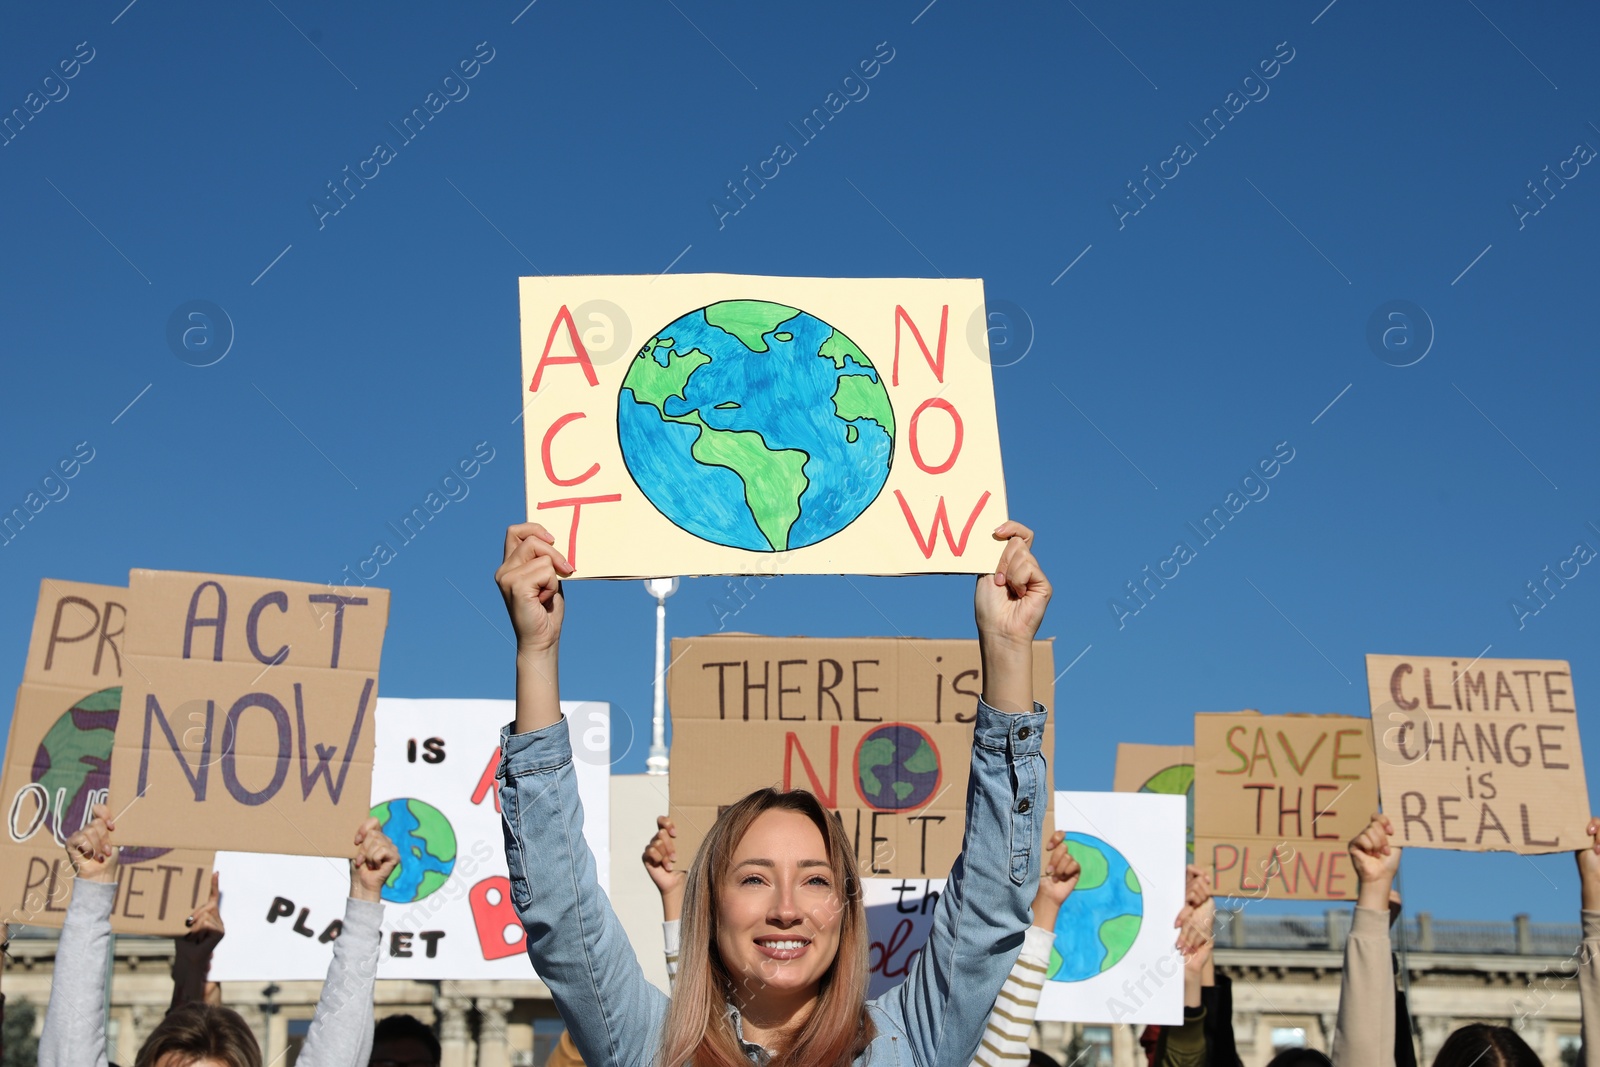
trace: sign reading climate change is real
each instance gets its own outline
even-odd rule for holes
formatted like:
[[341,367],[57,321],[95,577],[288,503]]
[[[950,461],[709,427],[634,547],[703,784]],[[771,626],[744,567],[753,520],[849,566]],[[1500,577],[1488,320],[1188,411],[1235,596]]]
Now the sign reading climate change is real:
[[989,535],[1007,516],[982,287],[979,280],[817,279],[713,275],[522,277],[520,292],[528,511],[585,578],[686,574],[859,573],[981,573],[993,569],[1001,550]]
[[[525,979],[534,977],[523,930],[512,904],[498,796],[499,728],[514,718],[513,700],[385,699],[377,701],[375,754],[369,795],[361,795],[362,809],[338,816],[349,856],[355,830],[370,809],[399,849],[402,860],[385,885],[378,973],[379,978],[422,980]],[[349,893],[349,865],[344,859],[223,852],[217,854],[227,935],[218,948],[210,973],[213,980],[321,980],[327,971]],[[605,703],[562,701],[572,734],[574,767],[584,816],[583,835],[594,855],[600,886],[609,887],[610,707]]]

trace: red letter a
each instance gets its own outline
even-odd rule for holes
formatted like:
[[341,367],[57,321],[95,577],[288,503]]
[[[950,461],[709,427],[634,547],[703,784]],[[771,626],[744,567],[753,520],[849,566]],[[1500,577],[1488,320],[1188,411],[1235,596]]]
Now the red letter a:
[[[530,386],[530,392],[538,392],[543,371],[549,365],[575,363],[581,365],[590,386],[596,386],[598,382],[592,363],[577,333],[570,311],[566,305],[562,305],[551,326],[540,360],[535,369]],[[557,329],[565,321],[574,355],[551,358],[550,353]]]

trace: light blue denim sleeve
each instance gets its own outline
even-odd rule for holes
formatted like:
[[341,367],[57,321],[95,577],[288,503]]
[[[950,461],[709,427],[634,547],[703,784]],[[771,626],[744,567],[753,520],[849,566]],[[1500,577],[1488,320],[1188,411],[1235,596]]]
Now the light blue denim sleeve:
[[583,818],[566,719],[526,734],[512,734],[509,725],[501,732],[500,797],[512,902],[526,931],[528,954],[540,979],[546,984],[588,1067],[643,1067],[656,1059],[667,997],[647,980],[607,896],[598,884],[594,860],[583,835]]
[[876,1004],[904,1028],[914,1060],[921,1067],[968,1067],[985,1031],[988,1015],[1018,955],[1031,920],[1031,901],[1037,889],[1048,781],[1041,745],[1046,714],[1039,703],[1032,714],[1007,715],[978,701],[962,851],[937,902],[930,935],[903,983],[877,999]]

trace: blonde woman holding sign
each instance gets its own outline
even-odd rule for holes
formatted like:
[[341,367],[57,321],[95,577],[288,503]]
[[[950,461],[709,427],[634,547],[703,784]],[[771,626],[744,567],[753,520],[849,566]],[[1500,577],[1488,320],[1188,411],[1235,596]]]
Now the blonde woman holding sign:
[[997,573],[980,577],[974,599],[985,681],[976,716],[963,850],[936,907],[930,940],[901,985],[869,1003],[865,910],[854,851],[838,823],[810,792],[759,790],[725,810],[709,832],[686,878],[679,974],[671,1000],[647,981],[595,876],[594,860],[586,847],[567,727],[559,708],[558,653],[565,608],[561,579],[574,573],[544,527],[529,523],[509,527],[497,579],[518,637],[516,721],[502,732],[501,797],[513,902],[526,929],[529,956],[553,995],[589,1067],[738,1067],[745,1065],[968,1067],[983,1035],[989,1010],[1021,948],[1038,879],[1047,779],[1040,749],[1045,712],[1032,698],[1032,643],[1052,591],[1031,550],[1032,532],[1009,521],[993,533],[1005,546]]

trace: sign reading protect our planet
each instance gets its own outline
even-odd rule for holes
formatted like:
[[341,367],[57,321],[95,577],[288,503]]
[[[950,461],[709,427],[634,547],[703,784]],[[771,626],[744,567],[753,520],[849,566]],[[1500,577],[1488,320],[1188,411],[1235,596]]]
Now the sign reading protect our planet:
[[[74,884],[73,870],[63,845],[92,819],[93,806],[107,802],[114,736],[117,729],[127,647],[128,589],[48,579],[42,581],[24,673],[11,723],[0,790],[0,810],[6,821],[0,837],[0,923],[61,926]],[[112,913],[112,929],[120,934],[182,934],[184,918],[206,898],[212,853],[185,849],[127,847],[121,851],[122,872]]]
[[1008,516],[980,280],[818,279],[714,275],[523,277],[520,282],[523,371],[519,404],[523,408],[529,518],[547,527],[582,577],[732,573],[981,573],[992,569],[1001,550],[988,534]]
[[[416,700],[379,698],[376,709],[376,741],[370,794],[362,797],[403,857],[382,891],[384,904],[378,978],[421,980],[525,979],[534,977],[521,926],[511,902],[497,790],[499,728],[514,717],[513,700]],[[217,853],[227,936],[218,948],[210,973],[213,980],[321,980],[326,973],[349,891],[349,865],[343,858]],[[561,707],[572,728],[577,781],[584,812],[584,836],[594,854],[600,885],[609,886],[609,705],[565,700]],[[342,816],[339,830],[348,844],[368,807]]]

